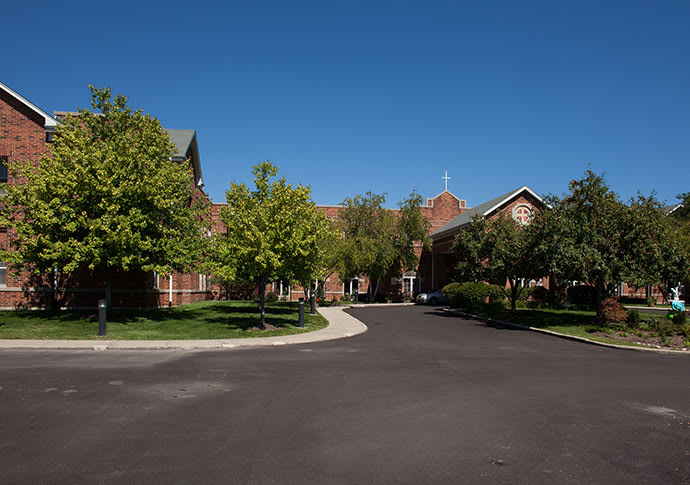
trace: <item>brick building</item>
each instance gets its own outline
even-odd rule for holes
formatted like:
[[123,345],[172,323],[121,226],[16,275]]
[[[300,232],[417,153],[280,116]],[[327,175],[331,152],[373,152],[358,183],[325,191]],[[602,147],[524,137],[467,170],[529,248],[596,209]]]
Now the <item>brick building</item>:
[[[16,162],[30,160],[37,165],[44,154],[50,154],[51,146],[60,118],[70,112],[56,112],[52,117],[4,84],[0,82],[0,192],[3,184],[15,184],[21,182],[13,179],[8,169]],[[67,276],[55,290],[48,276],[38,278],[28,273],[16,275],[9,271],[6,263],[0,262],[0,308],[36,307],[49,305],[54,299],[69,307],[95,307],[104,294],[104,276],[95,271],[79,270]],[[208,276],[196,273],[187,274],[157,275],[152,272],[132,271],[113,276],[112,302],[115,307],[146,307],[176,305],[212,298]],[[172,158],[180,163],[189,163],[194,179],[189,181],[196,187],[196,197],[207,197],[203,190],[203,181],[196,132],[192,130],[167,129],[169,135],[178,152]],[[12,235],[12,228],[0,228],[0,247],[6,248]]]
[[432,253],[423,255],[420,266],[428,268],[427,272],[431,274],[431,287],[437,288],[451,281],[453,272],[457,262],[451,250],[454,240],[458,233],[471,223],[473,218],[477,216],[491,219],[503,214],[507,214],[520,222],[526,222],[535,211],[541,210],[544,206],[543,199],[535,192],[527,186],[523,186],[517,189],[497,197],[465,211],[430,234],[432,241]]
[[[516,219],[527,218],[534,211],[543,208],[542,198],[527,186],[523,186],[472,208],[467,207],[466,201],[445,190],[435,197],[427,199],[420,211],[431,223],[430,235],[432,240],[432,251],[423,251],[421,245],[416,248],[419,264],[417,268],[382,282],[379,294],[396,300],[412,298],[417,292],[434,290],[451,281],[455,263],[451,250],[453,239],[476,215],[491,218],[506,212]],[[16,184],[7,170],[14,162],[29,160],[37,165],[44,154],[50,154],[52,141],[61,118],[71,113],[58,111],[51,116],[5,85],[0,82],[0,195],[4,184]],[[16,275],[9,271],[6,263],[0,262],[0,308],[33,307],[45,306],[56,300],[69,307],[94,307],[104,292],[104,277],[99,272],[83,270],[72,273],[55,289],[48,276],[37,278],[27,273]],[[134,271],[117,275],[113,279],[113,305],[120,307],[149,307],[175,305],[223,297],[219,287],[212,285],[209,275],[194,273],[168,275]],[[203,189],[203,181],[197,136],[194,130],[167,129],[171,141],[178,150],[172,159],[182,163],[189,163],[197,197],[208,198]],[[325,282],[326,298],[331,299],[354,293],[366,294],[370,282],[362,276],[343,282],[338,274],[331,274]],[[618,289],[619,296],[641,297],[652,296],[660,302],[664,298],[656,287],[632,288],[622,283]],[[270,284],[268,290],[277,291],[284,299],[295,300],[304,294],[302,287],[291,288],[283,282],[277,281]],[[219,211],[225,204],[211,204],[211,233],[217,233],[225,229],[219,217]],[[337,219],[342,206],[319,205],[331,219]],[[7,247],[13,229],[0,227],[0,247]],[[670,206],[666,211],[670,213],[679,206]]]
[[[412,298],[417,293],[431,289],[431,266],[421,266],[417,269],[391,278],[381,282],[381,287],[378,294],[382,297],[389,297],[396,301]],[[421,207],[421,214],[431,222],[430,232],[434,231],[450,221],[467,210],[466,201],[460,199],[446,189],[435,197],[426,199],[425,205]],[[356,293],[364,295],[368,292],[369,282],[368,278],[361,276],[343,281],[338,273],[333,273],[327,279],[324,286],[327,300],[339,299],[346,295],[352,296]],[[281,282],[274,282],[269,286],[268,291],[274,291],[284,298],[293,301],[304,296],[304,289],[300,287],[289,287]],[[337,220],[339,212],[343,210],[341,206],[327,205],[316,205],[319,209],[323,210],[331,220]],[[429,258],[424,258],[422,245],[417,243],[416,252],[421,261],[425,261]],[[214,215],[220,208],[225,204],[214,204]]]

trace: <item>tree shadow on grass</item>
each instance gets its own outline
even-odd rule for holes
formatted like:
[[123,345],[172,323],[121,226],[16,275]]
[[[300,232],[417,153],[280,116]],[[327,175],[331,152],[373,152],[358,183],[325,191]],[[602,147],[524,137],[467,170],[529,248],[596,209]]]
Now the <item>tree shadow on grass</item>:
[[[231,319],[220,317],[215,318],[207,318],[203,319],[203,322],[211,325],[217,325],[224,326],[229,329],[248,330],[257,327],[259,324],[259,318],[241,318]],[[284,318],[277,318],[266,316],[266,323],[279,328],[284,328],[288,326],[296,326],[298,322],[297,321]]]
[[[246,330],[259,326],[259,314],[258,305],[250,302],[203,302],[199,304],[192,304],[179,307],[136,310],[126,310],[114,309],[107,313],[107,321],[114,324],[135,326],[141,323],[169,323],[173,326],[184,326],[185,322],[224,326],[229,329]],[[51,321],[58,325],[79,324],[85,323],[90,324],[98,322],[99,315],[97,310],[32,310],[30,311],[12,311],[11,316],[29,325],[33,322],[41,323]],[[267,305],[266,310],[266,322],[278,328],[284,328],[289,325],[297,326],[298,305],[296,303],[280,302]]]

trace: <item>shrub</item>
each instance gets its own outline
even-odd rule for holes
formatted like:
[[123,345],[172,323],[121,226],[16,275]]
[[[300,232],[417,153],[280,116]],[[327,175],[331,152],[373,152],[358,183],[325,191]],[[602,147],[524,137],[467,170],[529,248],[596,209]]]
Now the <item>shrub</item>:
[[531,288],[530,295],[532,301],[539,303],[547,303],[549,300],[549,291],[543,286],[536,286]]
[[456,307],[460,305],[458,305],[458,297],[460,290],[461,285],[457,282],[453,282],[445,286],[441,290],[442,294],[448,298],[452,306]]
[[675,311],[673,312],[669,312],[669,317],[673,323],[674,324],[679,327],[683,326],[687,321],[687,316],[685,312],[683,311]]
[[486,312],[490,314],[501,314],[505,312],[506,308],[503,302],[504,301],[492,301],[494,302],[489,302],[486,306]]
[[506,295],[504,289],[497,285],[491,285],[489,288],[490,293],[489,294],[489,303],[502,302],[506,299]]
[[478,282],[467,282],[462,284],[458,290],[457,301],[458,306],[469,309],[477,308],[484,304],[491,293],[490,286],[484,283]]
[[653,297],[650,297],[646,298],[646,305],[649,307],[654,307],[656,304],[656,299]]
[[604,323],[616,323],[625,321],[627,318],[626,312],[614,297],[610,297],[603,300],[601,308],[597,312],[597,318]]
[[520,292],[517,301],[526,302],[530,299],[532,291],[533,291],[533,287],[524,287]]
[[659,337],[663,339],[674,333],[674,327],[673,323],[667,320],[659,320],[654,323],[654,328]]
[[[273,291],[270,291],[266,292],[264,297],[265,299],[265,303],[269,303],[278,301],[279,297],[277,293]],[[259,301],[259,297],[258,293],[253,293],[255,294],[251,297],[253,301],[258,303]]]
[[639,312],[636,310],[632,310],[627,313],[626,324],[627,329],[640,329],[640,321],[641,321]]
[[680,326],[680,331],[686,338],[690,339],[690,323],[685,323]]

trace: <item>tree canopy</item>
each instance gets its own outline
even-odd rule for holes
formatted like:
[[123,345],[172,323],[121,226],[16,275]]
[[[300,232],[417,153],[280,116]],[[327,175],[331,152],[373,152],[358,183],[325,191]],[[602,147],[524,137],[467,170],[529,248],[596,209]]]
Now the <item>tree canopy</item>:
[[260,327],[265,329],[265,287],[273,278],[303,283],[311,282],[321,274],[323,268],[320,244],[332,237],[333,229],[324,212],[318,209],[310,197],[310,187],[288,184],[285,177],[272,181],[278,173],[278,167],[267,161],[253,167],[255,190],[250,190],[245,184],[233,182],[226,193],[227,205],[220,210],[220,218],[227,228],[226,232],[217,234],[214,239],[213,262],[213,272],[227,280],[253,281],[259,293]]
[[374,300],[379,290],[381,279],[416,267],[418,260],[415,250],[418,243],[427,248],[431,244],[428,235],[430,222],[421,214],[422,197],[414,192],[399,204],[400,209],[397,215],[391,210],[384,207],[386,195],[368,192],[345,200],[342,204],[343,208],[339,215],[339,223],[344,237],[340,246],[339,271],[343,279],[365,274],[370,279],[369,299]]
[[530,226],[535,236],[534,257],[544,263],[547,273],[563,280],[587,282],[595,287],[597,309],[605,297],[611,294],[617,283],[624,282],[637,286],[660,283],[673,263],[677,249],[669,238],[668,227],[659,203],[654,196],[640,195],[625,205],[609,187],[602,176],[588,170],[582,179],[572,181],[569,186],[569,192],[560,197],[551,195],[545,199],[550,208],[537,214]]
[[[506,214],[500,214],[496,217],[488,220],[482,217],[475,217],[469,227],[461,231],[456,238],[452,249],[458,262],[456,269],[459,281],[487,281],[499,285],[504,291],[511,304],[511,308],[515,310],[517,300],[524,288],[518,283],[521,278],[537,278],[544,275],[532,257],[532,240],[530,232]],[[510,291],[505,290],[507,280]]]
[[21,183],[8,185],[0,210],[0,224],[12,227],[11,247],[1,255],[19,268],[26,267],[38,275],[52,271],[70,272],[82,267],[104,270],[106,280],[106,298],[110,304],[111,273],[116,270],[154,270],[160,272],[191,270],[202,257],[207,205],[204,199],[195,197],[196,188],[188,164],[173,162],[170,158],[175,152],[167,134],[155,118],[129,108],[124,95],[112,96],[110,90],[90,87],[92,98],[91,109],[80,109],[78,116],[69,116],[58,127],[51,155],[43,156],[36,167],[30,161],[13,166],[13,174]]

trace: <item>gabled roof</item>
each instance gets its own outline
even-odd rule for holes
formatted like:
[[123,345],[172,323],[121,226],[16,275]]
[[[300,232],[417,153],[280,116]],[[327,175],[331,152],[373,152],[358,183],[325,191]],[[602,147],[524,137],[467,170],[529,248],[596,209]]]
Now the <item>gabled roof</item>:
[[665,215],[669,215],[676,211],[677,210],[682,207],[684,207],[684,203],[677,203],[677,204],[666,206],[662,209]]
[[165,131],[168,132],[170,141],[174,144],[177,150],[176,156],[185,157],[195,137],[195,130],[187,129],[171,129],[165,128]]
[[42,110],[22,96],[10,88],[6,85],[0,81],[0,88],[16,99],[21,103],[39,115],[44,118],[44,127],[49,131],[54,131],[59,122],[51,116]]
[[173,129],[165,128],[170,140],[176,148],[176,153],[173,157],[173,159],[183,160],[187,158],[187,153],[191,150],[191,154],[190,158],[193,165],[195,176],[195,183],[200,187],[204,185],[201,171],[201,167],[198,147],[196,135],[196,131],[191,129]]
[[447,189],[443,191],[436,196],[428,199],[432,200],[440,197],[445,193],[447,193],[454,198],[459,201],[461,200],[451,192]]
[[544,200],[534,191],[525,185],[517,189],[502,195],[469,209],[456,217],[430,234],[432,238],[443,236],[456,231],[472,222],[472,219],[476,216],[484,217],[490,214],[495,210],[524,191],[527,192],[541,202]]

